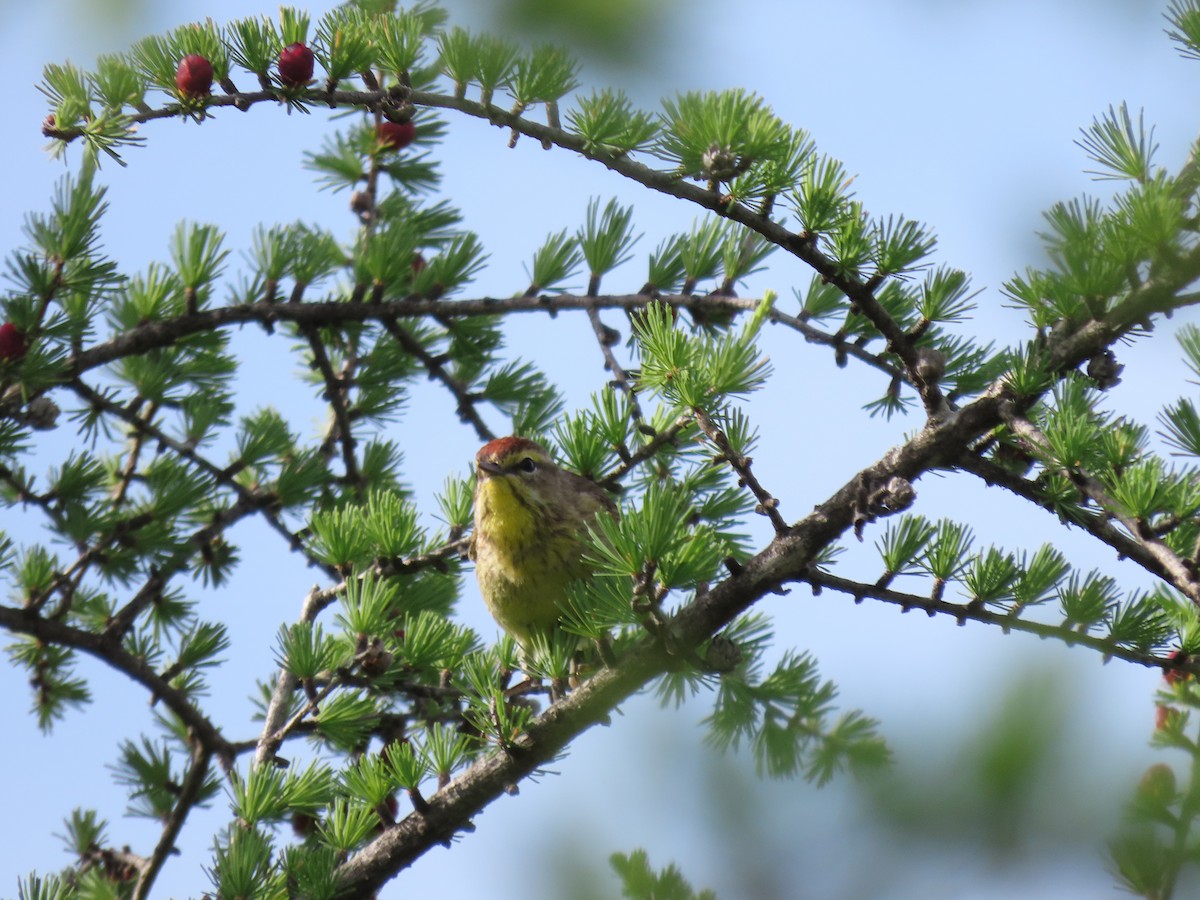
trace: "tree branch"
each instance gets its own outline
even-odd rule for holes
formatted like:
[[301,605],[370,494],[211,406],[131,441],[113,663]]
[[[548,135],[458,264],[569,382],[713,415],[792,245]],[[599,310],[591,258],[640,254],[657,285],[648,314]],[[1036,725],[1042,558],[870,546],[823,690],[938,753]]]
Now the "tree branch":
[[[1160,568],[1168,581],[1195,603],[1200,604],[1200,580],[1195,569],[1176,554],[1142,522],[1130,516],[1120,503],[1113,499],[1098,480],[1086,472],[1075,470],[1063,472],[1081,492],[1123,525],[1129,535]],[[1032,422],[1015,412],[1010,403],[1001,406],[1001,413],[1007,425],[1018,435],[1026,440],[1043,456],[1051,453],[1048,441]]]
[[180,788],[179,796],[152,855],[140,872],[133,894],[133,900],[147,900],[154,883],[168,856],[176,852],[175,843],[190,812],[196,804],[208,778],[212,750],[198,743],[193,751],[191,767]]
[[679,417],[668,427],[659,431],[652,436],[640,447],[630,453],[629,458],[622,461],[599,479],[601,484],[618,482],[641,463],[652,458],[663,447],[674,444],[685,429],[694,423],[694,418],[685,415]]
[[[290,704],[289,700],[296,687],[298,679],[287,670],[286,666],[282,666],[277,677],[276,685],[268,705],[262,732],[256,747],[254,764],[256,768],[274,760],[284,737],[282,730]],[[319,602],[321,593],[315,585],[309,592],[302,606],[299,622],[313,622],[322,607]]]
[[183,722],[208,751],[216,755],[225,768],[231,765],[235,755],[233,748],[224,736],[192,702],[187,695],[164,679],[142,658],[134,655],[110,637],[31,614],[27,611],[0,605],[0,626],[14,633],[26,634],[43,641],[80,650],[100,660],[149,690],[153,699],[161,702]]
[[1084,633],[1069,625],[1054,625],[1017,617],[1009,613],[995,611],[982,606],[954,603],[927,596],[917,595],[857,582],[814,570],[800,580],[811,584],[815,593],[825,588],[850,596],[856,603],[868,598],[900,607],[903,613],[917,608],[930,616],[943,615],[952,617],[962,626],[967,620],[998,626],[1006,632],[1015,631],[1058,640],[1069,646],[1078,645],[1100,652],[1107,658],[1117,658],[1150,668],[1191,673],[1193,667],[1175,660],[1127,648],[1103,638]]
[[655,301],[682,308],[699,303],[712,304],[723,311],[752,312],[760,301],[753,299],[727,298],[697,298],[683,295],[654,298],[639,294],[589,297],[569,294],[555,294],[537,297],[483,298],[454,301],[436,299],[406,298],[375,303],[347,303],[340,300],[283,304],[264,301],[210,308],[144,323],[74,355],[65,369],[67,379],[120,358],[171,345],[185,337],[217,328],[250,323],[272,326],[279,322],[292,322],[298,327],[334,327],[353,323],[434,317],[459,318],[530,312],[553,315],[563,311],[613,308],[627,310],[640,309]]
[[[1089,533],[1113,549],[1121,557],[1128,558],[1154,576],[1174,585],[1170,573],[1146,547],[1115,526],[1105,516],[1086,515],[1082,517],[1072,517],[1071,522]],[[1019,476],[1000,465],[966,452],[956,464],[957,468],[974,475],[989,485],[1003,488],[1057,517],[1058,513],[1039,490],[1034,482]]]
[[426,369],[430,377],[442,383],[454,396],[456,403],[456,411],[461,421],[472,425],[479,439],[485,443],[494,439],[496,435],[490,429],[479,413],[474,399],[459,380],[453,377],[441,362],[427,351],[425,347],[393,317],[381,319],[383,326],[401,348],[418,360]]
[[898,475],[911,481],[955,455],[960,448],[999,423],[1003,386],[998,383],[978,400],[935,423],[852,478],[810,514],[776,537],[728,578],[700,594],[666,623],[667,640],[646,639],[613,667],[603,669],[566,698],[554,704],[533,722],[512,753],[495,752],[478,760],[451,783],[430,797],[426,810],[412,813],[340,867],[341,897],[359,897],[375,889],[434,845],[445,842],[470,824],[470,818],[505,792],[506,788],[553,759],[575,736],[608,716],[611,709],[665,670],[672,660],[660,647],[673,647],[684,653],[692,651],[764,596],[791,581],[804,580],[817,554],[852,526],[856,499],[864,479],[874,484]]
[[[114,507],[119,507],[124,501],[137,469],[143,445],[145,431],[137,425],[133,425],[129,453],[118,483],[114,490],[112,500]],[[145,403],[145,414],[140,414],[145,400],[138,396],[132,403],[129,412],[133,419],[142,422],[151,422],[157,410],[157,403]]]
[[701,430],[720,453],[719,459],[727,463],[738,476],[739,484],[748,487],[758,502],[755,510],[758,514],[766,516],[771,522],[776,534],[784,534],[789,527],[778,509],[779,501],[763,487],[752,471],[750,458],[735,453],[725,433],[718,428],[711,418],[703,409],[695,408],[692,413]]
[[340,375],[334,372],[324,345],[314,327],[301,328],[309,343],[314,366],[321,375],[325,385],[324,395],[332,411],[334,420],[323,450],[334,439],[341,444],[345,480],[357,499],[362,499],[364,488],[358,466],[355,448],[356,442],[353,434],[348,407],[349,381],[350,375],[348,371]]
[[[105,637],[120,641],[129,631],[142,611],[161,596],[162,591],[169,579],[186,568],[190,554],[179,553],[167,564],[152,570],[147,580],[132,599],[123,607],[111,616],[104,632]],[[257,510],[256,506],[244,507],[240,501],[215,516],[212,522],[193,533],[184,544],[189,547],[202,548],[232,525]]]
[[635,429],[639,429],[642,425],[644,418],[633,383],[625,369],[616,358],[611,346],[619,339],[619,333],[605,325],[600,318],[597,309],[593,307],[587,310],[588,319],[604,359],[606,368],[612,375],[612,382],[624,393],[630,404],[630,418]]

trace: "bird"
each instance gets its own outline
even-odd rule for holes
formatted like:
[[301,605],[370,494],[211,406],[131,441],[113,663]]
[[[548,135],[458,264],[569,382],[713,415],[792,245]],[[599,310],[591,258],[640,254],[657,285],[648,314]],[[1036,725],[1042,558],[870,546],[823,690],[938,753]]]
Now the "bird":
[[475,562],[477,579],[484,602],[495,621],[526,650],[535,634],[549,635],[556,626],[569,584],[589,574],[592,569],[585,558],[588,525],[601,513],[616,514],[616,506],[605,490],[588,478],[559,467],[543,446],[526,437],[510,436],[490,440],[477,452],[473,531],[467,556]]

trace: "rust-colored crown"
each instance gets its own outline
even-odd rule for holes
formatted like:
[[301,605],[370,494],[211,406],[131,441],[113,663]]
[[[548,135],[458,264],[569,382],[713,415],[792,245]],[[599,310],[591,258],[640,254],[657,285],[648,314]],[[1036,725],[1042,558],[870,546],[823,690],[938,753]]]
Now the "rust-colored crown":
[[545,451],[535,442],[526,438],[514,436],[508,436],[495,439],[484,445],[478,452],[476,458],[477,463],[485,461],[498,462],[524,450],[534,450],[540,455],[545,455]]

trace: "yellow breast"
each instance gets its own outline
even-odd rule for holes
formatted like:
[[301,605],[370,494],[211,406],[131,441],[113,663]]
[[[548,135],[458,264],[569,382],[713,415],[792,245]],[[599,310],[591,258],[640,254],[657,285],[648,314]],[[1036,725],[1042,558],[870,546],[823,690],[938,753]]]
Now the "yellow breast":
[[494,540],[498,539],[505,544],[510,543],[519,544],[535,540],[538,523],[534,508],[522,497],[513,491],[506,478],[491,478],[481,483],[477,502],[483,502],[483,510],[489,536]]
[[580,574],[578,532],[548,529],[545,517],[528,499],[515,493],[505,479],[489,479],[481,483],[476,499],[482,515],[477,522],[475,557],[478,577],[484,599],[496,621],[520,640],[526,639],[531,630],[550,628],[558,618],[557,603],[563,599],[567,583]]

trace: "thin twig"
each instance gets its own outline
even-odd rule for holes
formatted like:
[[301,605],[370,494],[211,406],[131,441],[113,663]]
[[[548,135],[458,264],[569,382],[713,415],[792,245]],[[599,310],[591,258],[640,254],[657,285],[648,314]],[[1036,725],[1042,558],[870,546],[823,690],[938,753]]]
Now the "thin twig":
[[[469,538],[460,536],[427,553],[401,559],[379,560],[370,575],[385,577],[416,572],[426,568],[440,568],[445,566],[447,560],[464,557],[469,543]],[[306,603],[311,603],[313,616],[338,599],[346,590],[347,582],[343,580],[332,586],[325,589],[315,588]],[[361,580],[369,574],[365,572],[353,577]]]
[[803,319],[772,308],[768,315],[767,320],[772,323],[781,324],[800,333],[808,342],[828,346],[839,352],[862,362],[878,370],[893,379],[898,378],[911,385],[910,377],[902,368],[889,361],[883,354],[872,353],[854,342],[847,342],[843,336],[817,328]]
[[[1113,525],[1109,517],[1098,514],[1089,514],[1081,509],[1081,514],[1072,516],[1070,521],[1113,549],[1121,558],[1127,558],[1158,578],[1171,582],[1170,572],[1145,547],[1122,530]],[[956,468],[974,475],[990,485],[1003,488],[1055,516],[1060,517],[1060,512],[1034,481],[1020,476],[999,464],[966,452],[956,464]]]
[[617,333],[603,324],[595,307],[587,308],[587,316],[605,361],[605,368],[612,373],[613,383],[623,391],[630,404],[630,417],[635,430],[640,430],[643,426],[644,418],[633,381],[617,359],[612,349],[617,337]]
[[349,381],[334,373],[329,357],[316,329],[311,327],[302,329],[308,340],[315,368],[320,372],[325,384],[324,395],[332,411],[334,420],[323,447],[326,451],[334,440],[339,441],[341,446],[345,480],[360,501],[364,495],[364,484],[359,471],[356,453],[356,442],[353,434],[348,407]]
[[125,520],[116,522],[110,530],[98,536],[95,544],[86,547],[73,564],[61,572],[55,573],[50,584],[40,593],[28,597],[27,608],[36,611],[41,609],[57,591],[63,598],[51,618],[61,618],[69,611],[73,594],[92,564],[103,557],[112,545],[130,536],[153,522],[154,518],[150,513],[139,513]]
[[598,480],[601,484],[618,482],[640,464],[650,459],[664,447],[673,444],[685,429],[694,423],[692,416],[681,416],[669,426],[657,432],[643,444],[631,453],[628,459],[623,460]]
[[194,748],[191,767],[179,790],[179,794],[152,855],[140,873],[133,894],[133,900],[147,900],[155,880],[168,856],[176,851],[176,841],[190,812],[196,806],[209,774],[209,766],[212,754],[210,749],[199,743]]
[[1100,652],[1107,658],[1116,658],[1148,667],[1171,671],[1190,671],[1186,665],[1175,660],[1122,646],[1109,639],[1084,633],[1067,624],[1054,625],[1016,617],[1008,613],[991,610],[982,605],[960,604],[858,582],[814,570],[798,580],[811,584],[814,589],[829,589],[848,595],[858,602],[866,598],[900,607],[902,612],[918,609],[930,616],[942,615],[952,617],[961,625],[968,620],[998,626],[1006,632],[1015,631],[1058,640],[1069,646],[1078,645]]
[[465,557],[470,538],[452,535],[451,539],[441,546],[425,553],[410,557],[386,559],[378,561],[374,569],[376,575],[383,577],[413,573],[427,568],[444,569],[448,560]]
[[[378,153],[371,153],[369,157],[369,163],[365,181],[365,188],[361,196],[357,195],[352,198],[351,205],[358,211],[364,238],[370,236],[374,231],[378,221],[377,206],[378,182],[380,169],[378,162]],[[376,134],[383,120],[381,113],[376,109],[374,113],[374,121]]]
[[752,460],[735,452],[726,435],[715,423],[705,410],[694,408],[692,414],[700,429],[717,448],[719,452],[719,459],[727,463],[738,476],[740,484],[750,489],[757,501],[756,512],[769,518],[777,534],[784,534],[789,527],[786,521],[778,511],[779,501],[768,491],[762,485],[754,474],[751,467]]
[[[281,730],[286,719],[291,697],[299,680],[284,665],[280,668],[275,687],[268,705],[262,732],[256,746],[254,766],[257,767],[274,760],[283,738]],[[302,606],[299,621],[303,623],[310,623],[314,621],[321,608],[317,601],[321,593],[315,585],[307,595]]]
[[263,747],[270,748],[271,756],[265,757],[272,760],[277,749],[287,738],[304,720],[309,714],[319,709],[319,704],[339,686],[339,682],[331,681],[320,688],[312,697],[308,699],[305,705],[282,724],[274,733],[267,735],[260,741],[259,750],[256,754],[256,766]]
[[[114,508],[120,507],[124,501],[131,483],[137,470],[145,434],[144,430],[135,426],[131,430],[130,447],[126,462],[117,485],[113,492],[112,501]],[[145,411],[142,413],[144,398],[138,397],[130,403],[130,415],[147,422],[152,421],[158,408],[156,402],[145,403]]]
[[477,409],[476,400],[461,381],[451,375],[442,362],[434,356],[403,326],[394,317],[382,319],[382,323],[389,334],[401,348],[418,360],[424,366],[430,377],[442,383],[454,396],[456,403],[456,411],[461,421],[472,425],[478,437],[485,443],[494,439],[495,435],[483,420]]
[[[148,578],[136,595],[123,607],[111,616],[104,632],[105,636],[117,640],[123,639],[143,610],[152,603],[160,599],[167,582],[172,577],[185,569],[191,556],[190,552],[179,552],[175,557],[153,569]],[[194,532],[184,543],[185,548],[204,548],[233,524],[258,510],[256,505],[244,506],[240,500],[232,506],[217,513],[211,522]]]
[[[1124,526],[1130,536],[1162,569],[1167,580],[1196,604],[1200,604],[1200,581],[1194,568],[1162,541],[1146,523],[1130,515],[1123,505],[1116,501],[1096,478],[1089,473],[1077,470],[1063,470],[1064,475],[1089,499]],[[1001,414],[1009,428],[1035,448],[1038,454],[1044,458],[1051,454],[1049,442],[1043,433],[1028,419],[1016,413],[1011,403],[1001,407]]]

